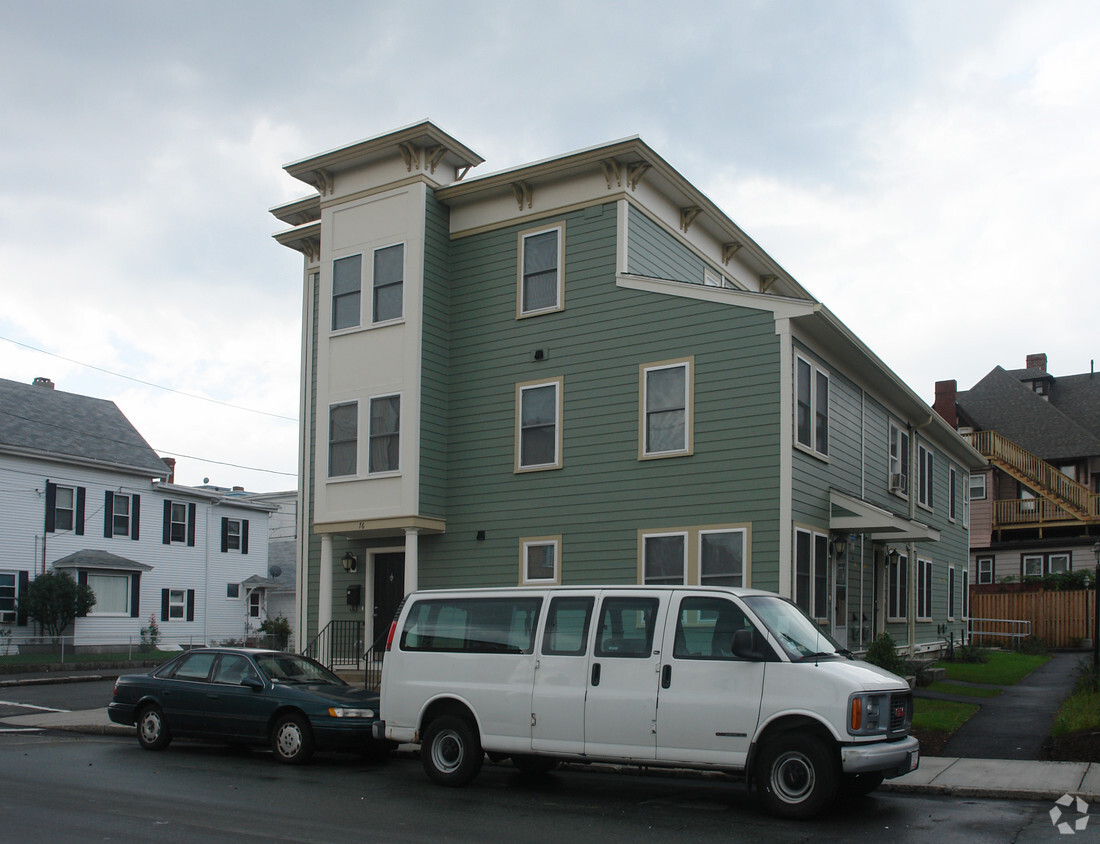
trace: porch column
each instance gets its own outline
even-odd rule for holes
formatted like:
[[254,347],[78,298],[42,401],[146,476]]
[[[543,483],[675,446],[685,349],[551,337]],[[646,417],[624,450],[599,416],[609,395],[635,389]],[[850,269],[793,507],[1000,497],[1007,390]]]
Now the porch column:
[[[333,583],[333,539],[331,534],[321,534],[321,550],[319,567],[319,593],[317,633],[321,632],[332,621]],[[308,585],[300,585],[299,588],[308,588]]]
[[404,585],[404,594],[407,595],[418,588],[418,541],[419,529],[411,528],[405,531]]

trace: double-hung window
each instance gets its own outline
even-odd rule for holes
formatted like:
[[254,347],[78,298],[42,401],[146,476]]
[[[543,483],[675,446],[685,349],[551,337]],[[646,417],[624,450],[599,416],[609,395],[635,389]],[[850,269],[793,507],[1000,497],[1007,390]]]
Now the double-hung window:
[[17,575],[13,572],[0,572],[0,624],[8,624],[15,623],[16,619]]
[[82,487],[74,487],[60,486],[47,480],[45,500],[46,507],[45,520],[45,529],[47,533],[62,532],[71,532],[77,535],[84,535],[86,489]]
[[687,573],[687,533],[671,533],[669,534],[650,534],[643,537],[643,582],[648,585],[681,585],[686,583]]
[[329,460],[328,477],[337,477],[355,475],[357,471],[358,408],[357,402],[352,402],[329,406]]
[[516,471],[528,471],[560,468],[562,464],[562,390],[563,382],[561,378],[549,381],[543,381],[517,385],[516,396],[517,411],[516,456]]
[[934,455],[932,451],[922,444],[918,444],[918,500],[921,505],[930,509],[933,509],[933,477]]
[[693,447],[692,426],[692,358],[682,360],[646,365],[641,368],[641,382],[643,415],[642,424],[642,458],[649,458],[691,454]]
[[931,560],[923,559],[917,559],[917,578],[918,582],[917,603],[917,621],[930,621],[932,614],[932,598],[933,566]]
[[249,536],[249,521],[245,519],[236,519],[224,517],[221,520],[221,552],[226,553],[232,551],[238,551],[242,554],[248,554]]
[[73,529],[74,523],[75,503],[74,488],[57,486],[55,495],[54,526],[56,531],[69,531]]
[[948,567],[948,610],[947,615],[949,620],[954,620],[956,612],[956,570],[954,565]]
[[970,494],[969,496],[971,500],[984,500],[986,497],[986,473],[979,473],[969,475],[969,486]]
[[828,618],[828,538],[826,534],[796,528],[795,539],[795,603],[816,619]]
[[909,481],[909,463],[910,443],[909,432],[892,421],[889,427],[889,489],[903,496],[908,495]]
[[953,465],[949,470],[949,495],[948,516],[950,521],[956,521],[957,517],[957,472]]
[[521,571],[520,584],[545,584],[560,583],[560,551],[561,537],[539,537],[522,539],[520,543],[521,551]]
[[798,445],[822,457],[827,457],[829,453],[829,375],[804,358],[798,357],[796,361],[796,441]]
[[399,319],[403,316],[404,244],[397,244],[375,250],[373,261],[373,304],[372,322],[377,323]]
[[400,395],[391,395],[370,398],[369,463],[369,473],[373,474],[398,471],[400,464]]
[[889,587],[887,617],[889,621],[902,621],[907,618],[908,608],[908,559],[906,555],[888,556],[888,581]]
[[699,585],[712,585],[740,587],[744,585],[744,565],[746,534],[744,529],[737,530],[704,530],[699,532]]
[[185,618],[186,600],[186,590],[180,589],[168,589],[168,620],[181,620]]
[[140,512],[140,496],[136,494],[130,495],[107,490],[105,494],[104,513],[104,534],[105,538],[118,537],[128,537],[134,540],[139,540]]
[[979,557],[977,560],[977,584],[992,584],[994,581],[994,557]]
[[333,331],[360,326],[361,320],[362,255],[358,254],[334,260],[333,267],[332,317],[331,325]]
[[552,228],[520,234],[520,266],[517,316],[522,317],[563,309],[563,255],[564,223]]

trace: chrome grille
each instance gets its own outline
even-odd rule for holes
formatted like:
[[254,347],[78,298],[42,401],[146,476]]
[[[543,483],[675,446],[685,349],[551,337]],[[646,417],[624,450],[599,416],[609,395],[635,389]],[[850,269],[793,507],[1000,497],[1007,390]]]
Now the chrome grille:
[[889,734],[906,733],[911,723],[912,715],[912,692],[891,694],[890,705]]

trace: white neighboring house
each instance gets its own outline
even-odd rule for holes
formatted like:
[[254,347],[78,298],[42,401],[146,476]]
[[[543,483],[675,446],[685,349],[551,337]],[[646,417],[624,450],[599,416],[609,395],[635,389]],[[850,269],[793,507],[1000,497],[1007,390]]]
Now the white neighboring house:
[[90,649],[138,644],[142,628],[155,618],[163,644],[201,644],[246,638],[266,616],[266,592],[276,584],[268,578],[268,524],[273,505],[171,482],[174,461],[161,460],[113,402],[55,390],[47,378],[30,385],[0,379],[0,578],[0,629],[10,630],[15,644],[38,636],[38,626],[18,612],[18,600],[34,578],[51,569],[65,570],[94,589],[97,605],[69,631],[76,647]]

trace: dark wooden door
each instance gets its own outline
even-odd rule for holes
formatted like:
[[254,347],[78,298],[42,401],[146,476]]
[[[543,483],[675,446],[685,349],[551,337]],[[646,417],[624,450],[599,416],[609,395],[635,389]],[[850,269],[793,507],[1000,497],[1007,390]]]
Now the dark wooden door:
[[374,602],[373,615],[374,621],[372,643],[386,635],[404,595],[404,552],[374,554]]

